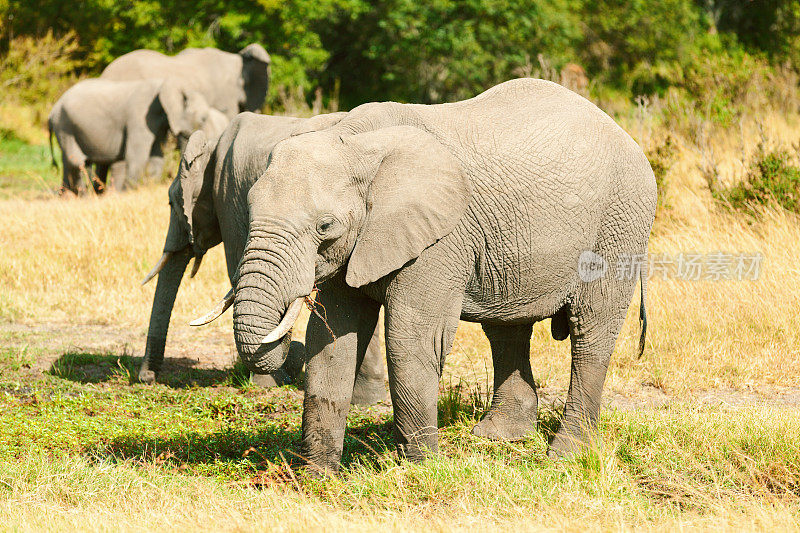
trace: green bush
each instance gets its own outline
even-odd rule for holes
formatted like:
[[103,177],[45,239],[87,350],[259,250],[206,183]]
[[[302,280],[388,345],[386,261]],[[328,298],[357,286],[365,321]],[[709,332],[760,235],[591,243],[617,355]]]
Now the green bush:
[[755,206],[764,205],[777,205],[789,211],[800,214],[800,168],[792,161],[792,157],[786,149],[769,152],[763,152],[751,166],[744,180],[730,188],[716,191],[715,196],[735,209],[750,210]]
[[4,104],[22,104],[32,106],[51,105],[63,91],[77,80],[75,73],[83,64],[75,58],[79,47],[74,33],[70,32],[61,37],[55,37],[50,30],[40,38],[21,36],[13,39],[8,52],[0,57],[0,85],[4,89],[0,94]]
[[674,142],[671,136],[667,136],[662,142],[647,150],[646,155],[650,163],[655,176],[657,187],[657,214],[669,208],[666,195],[667,184],[667,175],[675,160],[675,147]]

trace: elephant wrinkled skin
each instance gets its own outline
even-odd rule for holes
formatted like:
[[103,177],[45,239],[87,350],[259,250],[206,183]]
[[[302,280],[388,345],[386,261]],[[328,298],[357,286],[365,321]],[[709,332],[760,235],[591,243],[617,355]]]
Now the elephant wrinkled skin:
[[249,234],[237,275],[234,305],[234,332],[239,353],[270,372],[282,363],[281,340],[276,338],[294,318],[294,302],[320,287],[317,299],[326,309],[327,325],[314,315],[308,326],[302,454],[317,471],[337,470],[354,376],[384,304],[387,357],[397,445],[400,455],[415,461],[437,450],[437,386],[460,319],[481,323],[491,343],[496,392],[490,410],[473,433],[495,439],[518,440],[536,429],[537,396],[528,354],[532,323],[552,316],[554,337],[571,339],[571,379],[561,426],[551,444],[551,455],[571,454],[594,439],[607,366],[637,281],[642,280],[642,340],[644,336],[645,274],[617,279],[613,272],[583,282],[577,265],[587,250],[613,265],[627,257],[645,255],[656,206],[656,183],[650,165],[639,146],[612,119],[587,100],[554,83],[529,78],[505,82],[467,101],[437,105],[371,103],[357,107],[335,124],[286,139],[274,147],[269,167],[248,193]]
[[[338,114],[322,115],[308,119],[260,115],[247,112],[238,115],[224,132],[218,142],[208,142],[204,133],[198,131],[190,137],[182,157],[177,175],[169,189],[170,219],[162,260],[148,279],[158,271],[158,279],[150,320],[145,354],[139,374],[140,381],[153,382],[163,359],[168,327],[176,295],[188,263],[194,256],[196,266],[207,251],[221,242],[224,246],[228,272],[232,287],[236,285],[237,269],[245,247],[249,225],[247,195],[253,183],[267,168],[271,150],[277,142],[310,125],[338,120]],[[287,337],[281,347],[282,363],[266,372],[247,357],[242,359],[256,375],[256,384],[280,385],[295,378],[303,365],[304,351]],[[383,372],[374,372],[359,377],[363,383],[356,390],[357,403],[373,403],[386,397]],[[377,337],[370,345],[368,368],[382,367],[380,346]]]

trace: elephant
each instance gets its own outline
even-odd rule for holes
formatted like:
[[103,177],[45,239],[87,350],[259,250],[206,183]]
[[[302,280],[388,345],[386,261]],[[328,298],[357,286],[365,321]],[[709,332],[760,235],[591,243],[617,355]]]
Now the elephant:
[[66,91],[55,104],[48,118],[52,163],[57,167],[52,149],[52,138],[54,134],[62,152],[63,175],[62,189],[78,193],[82,189],[81,180],[83,174],[88,178],[88,165],[95,165],[94,188],[99,191],[105,185],[110,165],[121,160],[125,162],[126,172],[113,177],[115,190],[123,190],[128,183],[144,174],[147,161],[151,155],[159,155],[168,131],[178,137],[187,137],[196,129],[204,129],[211,135],[219,135],[228,119],[211,108],[200,94],[192,92],[187,93],[172,79],[158,79],[131,81],[113,81],[101,79],[89,79],[79,82]]
[[188,48],[173,56],[168,56],[156,51],[143,49],[133,51],[114,60],[101,73],[101,79],[124,81],[171,77],[178,80],[186,91],[199,91],[210,105],[223,113],[231,120],[241,111],[259,111],[264,104],[269,82],[271,58],[260,44],[250,44],[237,53],[231,53],[212,48]]
[[[645,267],[632,275],[615,276],[611,266],[646,254],[656,203],[656,183],[649,162],[634,140],[594,104],[556,83],[528,78],[505,82],[462,102],[430,105],[383,102],[362,104],[331,125],[287,138],[273,148],[269,166],[248,192],[249,231],[233,292],[234,335],[239,355],[259,372],[272,372],[283,363],[285,337],[313,288],[319,288],[315,301],[326,311],[326,321],[312,314],[306,336],[306,373],[301,450],[311,472],[320,475],[338,471],[353,380],[382,307],[396,446],[399,456],[415,462],[437,452],[437,387],[460,320],[480,323],[490,343],[494,372],[494,396],[489,410],[473,429],[474,435],[501,440],[521,440],[536,430],[538,398],[529,356],[533,323],[550,317],[553,337],[570,340],[572,365],[564,414],[547,453],[556,458],[574,455],[595,439],[602,390],[610,358],[637,284],[641,282],[640,351],[646,338]],[[578,268],[586,260],[606,265],[601,269]]]
[[[338,120],[339,114],[321,115],[308,119],[253,114],[245,111],[234,119],[217,142],[210,142],[202,131],[195,132],[188,141],[179,164],[178,173],[169,189],[170,219],[162,257],[144,280],[143,284],[158,276],[151,314],[144,357],[139,372],[140,381],[152,384],[162,363],[171,313],[182,278],[191,258],[195,258],[191,278],[196,274],[205,253],[220,242],[224,244],[228,274],[233,287],[248,234],[247,196],[251,186],[267,168],[270,152],[276,143],[296,132]],[[377,328],[370,340],[366,360],[353,391],[353,404],[371,404],[385,398],[385,375]],[[256,367],[255,383],[263,385],[279,385],[296,379],[304,363],[302,353],[287,335],[284,349],[292,354],[281,367],[264,374]],[[219,316],[230,304],[223,301],[213,312],[193,324],[202,325]]]

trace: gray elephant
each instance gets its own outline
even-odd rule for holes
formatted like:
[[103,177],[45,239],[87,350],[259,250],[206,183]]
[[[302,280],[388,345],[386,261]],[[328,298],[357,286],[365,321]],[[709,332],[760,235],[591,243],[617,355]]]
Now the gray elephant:
[[78,193],[82,188],[82,178],[89,178],[89,167],[94,164],[95,188],[102,188],[106,183],[109,166],[118,161],[125,161],[126,173],[114,176],[114,187],[120,191],[131,181],[143,176],[149,156],[161,154],[161,147],[169,130],[176,136],[187,136],[197,129],[206,129],[211,133],[219,129],[225,119],[219,112],[211,109],[200,94],[187,92],[171,79],[158,79],[120,82],[100,79],[92,79],[79,82],[65,92],[53,107],[48,119],[52,154],[52,135],[56,137],[62,152],[63,174],[62,189]]
[[[235,282],[237,269],[245,247],[249,226],[247,196],[252,185],[266,170],[271,150],[276,143],[297,132],[336,122],[341,114],[321,115],[308,119],[262,115],[245,112],[236,117],[217,142],[208,142],[204,133],[198,131],[190,137],[181,159],[178,174],[169,188],[170,218],[163,255],[154,269],[148,274],[143,283],[159,275],[152,308],[145,352],[139,374],[139,380],[149,383],[154,381],[163,359],[167,332],[175,298],[185,271],[191,258],[195,258],[191,276],[195,275],[205,253],[220,242],[224,244],[228,273],[233,286]],[[386,397],[382,356],[376,330],[370,341],[370,348],[355,388],[353,402],[361,404],[373,403]],[[268,373],[256,372],[256,382],[263,385],[283,384],[295,378],[303,365],[303,351],[292,349],[295,355]],[[209,322],[224,312],[233,300],[228,296],[210,313],[192,324],[201,325]],[[286,336],[283,356],[289,353],[290,338]]]
[[[642,150],[613,120],[586,99],[554,83],[530,78],[505,82],[472,99],[440,106],[374,102],[357,107],[333,126],[286,139],[273,148],[270,166],[248,192],[249,235],[238,270],[234,301],[234,335],[240,356],[256,370],[270,373],[282,365],[284,339],[306,297],[318,286],[317,301],[325,307],[327,322],[313,315],[306,331],[307,364],[301,451],[313,470],[334,471],[338,469],[353,379],[382,306],[398,454],[416,462],[437,449],[437,386],[460,319],[481,323],[491,345],[495,379],[492,406],[473,433],[493,439],[519,440],[534,431],[537,421],[537,394],[528,355],[532,324],[549,317],[554,338],[572,338],[571,382],[561,425],[550,446],[551,455],[571,454],[589,442],[595,434],[606,369],[637,282],[642,280],[642,340],[645,332],[645,275],[615,276],[613,265],[646,254],[656,203],[655,177]],[[586,275],[578,263],[589,259],[612,267]]]
[[268,87],[271,58],[260,44],[250,44],[237,53],[231,53],[212,48],[189,48],[172,57],[153,50],[137,50],[121,56],[110,63],[101,74],[101,78],[112,80],[135,80],[170,77],[178,80],[186,91],[198,91],[211,106],[222,112],[231,120],[241,111],[259,111],[264,103]]

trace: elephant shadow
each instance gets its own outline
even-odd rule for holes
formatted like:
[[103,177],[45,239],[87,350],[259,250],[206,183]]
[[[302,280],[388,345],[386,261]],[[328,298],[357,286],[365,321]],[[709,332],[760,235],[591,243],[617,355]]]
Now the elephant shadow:
[[[202,475],[232,475],[239,478],[243,473],[255,475],[281,467],[287,482],[292,475],[288,470],[295,471],[307,463],[299,453],[300,445],[300,429],[282,424],[268,424],[259,428],[247,429],[222,428],[210,433],[189,432],[164,438],[140,434],[120,436],[94,450],[89,451],[89,457],[155,464],[188,471]],[[341,464],[345,469],[354,464],[371,464],[379,468],[381,462],[395,447],[391,420],[371,420],[355,420],[350,423],[345,437]]]
[[[127,354],[80,352],[70,351],[62,354],[54,361],[46,372],[55,377],[81,383],[104,383],[133,384],[138,383],[137,374],[141,359]],[[165,361],[158,378],[159,383],[176,389],[200,386],[229,385],[239,387],[246,385],[249,381],[249,372],[239,363],[230,368],[223,369],[209,368],[196,368],[197,361],[187,358],[170,358]]]

